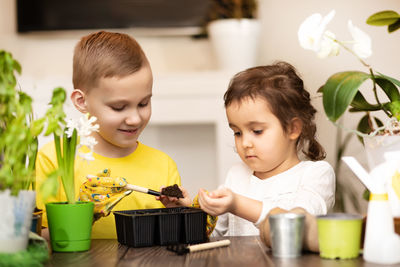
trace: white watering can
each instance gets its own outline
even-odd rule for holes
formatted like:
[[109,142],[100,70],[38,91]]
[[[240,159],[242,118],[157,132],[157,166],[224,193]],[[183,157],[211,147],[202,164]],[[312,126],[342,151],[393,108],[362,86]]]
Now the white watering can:
[[368,206],[367,218],[365,235],[363,253],[363,257],[365,261],[381,264],[391,264],[400,263],[400,236],[394,232],[394,227],[392,211],[389,201],[388,192],[388,183],[396,172],[399,165],[400,156],[399,152],[385,153],[385,162],[375,166],[369,174],[359,163],[354,157],[342,157],[343,160],[370,191],[370,198]]

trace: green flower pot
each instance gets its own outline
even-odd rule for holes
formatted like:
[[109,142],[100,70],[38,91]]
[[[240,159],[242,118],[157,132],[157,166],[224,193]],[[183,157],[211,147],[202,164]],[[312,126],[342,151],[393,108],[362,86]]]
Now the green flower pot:
[[70,252],[85,251],[90,249],[91,241],[91,232],[93,220],[93,214],[94,204],[91,202],[77,202],[74,204],[68,204],[65,202],[55,202],[53,203],[47,203],[46,208],[51,244],[53,251],[60,252]]
[[336,259],[350,259],[359,257],[361,239],[362,221],[362,216],[343,213],[333,213],[331,214],[323,215],[317,217],[318,231],[318,235],[320,254],[321,258]]

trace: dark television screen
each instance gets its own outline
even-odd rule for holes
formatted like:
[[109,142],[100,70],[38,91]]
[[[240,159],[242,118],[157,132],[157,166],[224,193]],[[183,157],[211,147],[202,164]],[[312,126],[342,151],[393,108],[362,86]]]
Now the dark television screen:
[[116,28],[153,27],[192,27],[203,26],[206,22],[207,14],[209,6],[211,0],[17,0],[17,16],[18,32],[58,30],[87,29]]

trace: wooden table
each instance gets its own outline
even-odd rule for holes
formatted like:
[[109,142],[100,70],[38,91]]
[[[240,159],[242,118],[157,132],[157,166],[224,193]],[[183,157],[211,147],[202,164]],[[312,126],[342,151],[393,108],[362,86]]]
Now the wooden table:
[[343,266],[347,267],[358,266],[383,266],[364,262],[361,256],[356,259],[346,260],[331,260],[319,258],[319,254],[311,253],[304,253],[301,257],[292,259],[281,259],[273,257],[270,250],[261,242],[258,236],[249,236],[245,237],[228,237],[231,241],[230,246],[186,254],[181,256],[169,251],[163,246],[159,246],[140,248],[132,248],[121,245],[115,240],[92,240],[91,248],[88,252],[72,253],[53,253],[50,260],[46,266],[72,266],[76,267],[81,266],[149,266],[153,267],[160,266],[165,267],[169,266],[173,267],[186,266],[227,266],[231,267],[238,266],[268,266],[291,267],[306,267],[319,266],[328,267]]

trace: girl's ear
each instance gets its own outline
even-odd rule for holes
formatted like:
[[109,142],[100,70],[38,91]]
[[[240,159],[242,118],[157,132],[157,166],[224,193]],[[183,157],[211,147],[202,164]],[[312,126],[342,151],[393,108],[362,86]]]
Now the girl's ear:
[[289,138],[292,140],[296,140],[301,134],[303,125],[302,121],[298,118],[293,118],[290,125],[289,130]]
[[76,108],[82,113],[87,113],[86,95],[85,94],[82,90],[78,89],[74,89],[71,95],[71,100]]

